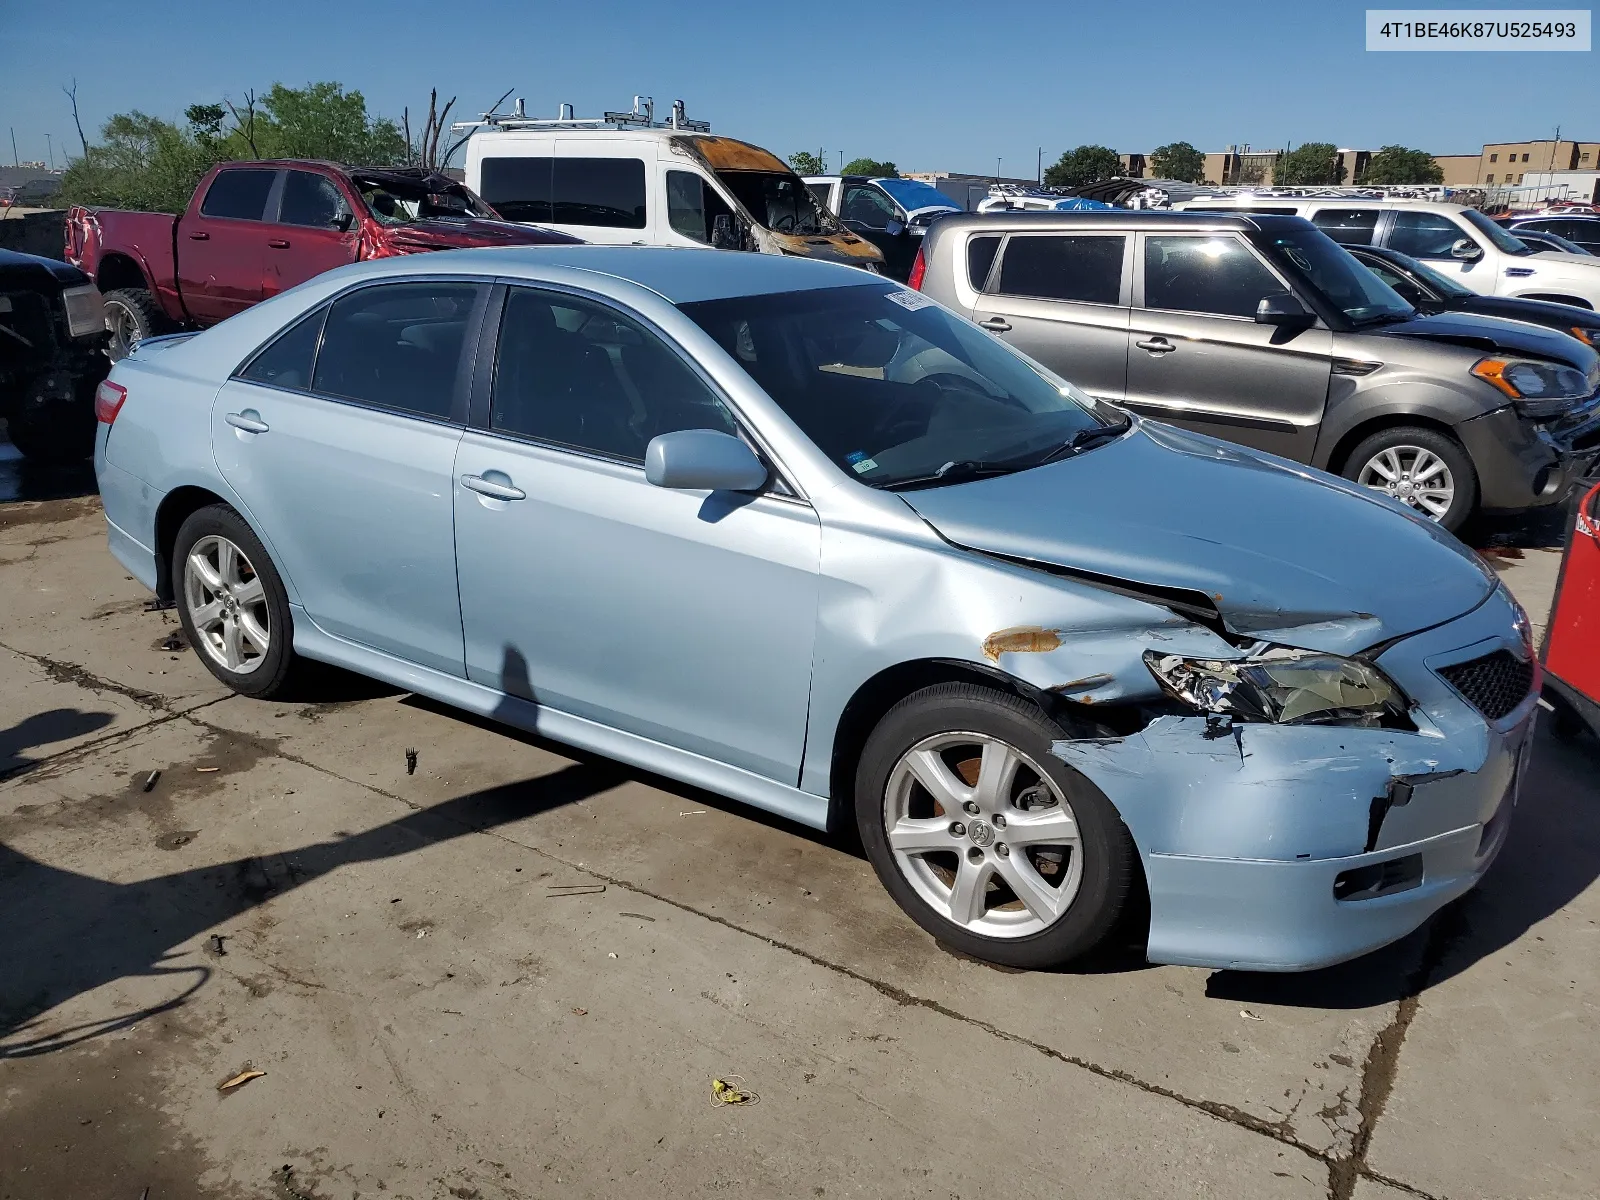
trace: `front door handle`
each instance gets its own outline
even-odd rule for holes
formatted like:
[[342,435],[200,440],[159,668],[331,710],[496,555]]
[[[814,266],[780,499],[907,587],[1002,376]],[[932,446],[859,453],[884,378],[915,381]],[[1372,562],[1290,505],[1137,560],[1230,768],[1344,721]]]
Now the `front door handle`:
[[981,328],[994,332],[1005,332],[1012,329],[1012,325],[1001,317],[993,317],[979,323]]
[[1153,354],[1160,355],[1175,351],[1177,347],[1165,338],[1160,336],[1155,336],[1148,339],[1137,341],[1136,346]]
[[209,233],[202,231],[188,233],[191,240],[202,241],[209,240]]
[[242,412],[226,414],[225,421],[231,426],[249,433],[261,434],[269,431],[270,426],[259,418],[259,414],[254,410],[248,409]]
[[290,243],[286,240],[280,239],[269,239],[268,244],[270,248],[283,249],[289,248]]
[[461,482],[464,487],[485,496],[504,501],[522,500],[526,498],[526,492],[508,483],[501,483],[476,475],[466,474],[461,476]]

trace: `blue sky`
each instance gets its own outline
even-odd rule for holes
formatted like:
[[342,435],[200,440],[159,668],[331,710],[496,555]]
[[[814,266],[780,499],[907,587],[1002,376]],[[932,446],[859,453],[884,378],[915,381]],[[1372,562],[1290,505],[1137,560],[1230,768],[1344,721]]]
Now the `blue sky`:
[[76,76],[86,132],[113,113],[134,108],[176,118],[186,105],[269,85],[331,79],[364,92],[372,110],[398,117],[403,105],[425,109],[429,87],[459,96],[456,113],[472,116],[510,86],[542,115],[568,100],[584,115],[627,105],[635,92],[653,95],[661,112],[677,97],[715,129],[786,154],[803,147],[890,159],[904,170],[948,169],[1032,175],[1039,146],[1047,164],[1072,145],[1098,142],[1126,152],[1184,139],[1207,151],[1240,142],[1263,148],[1315,140],[1365,148],[1398,141],[1439,153],[1475,153],[1482,142],[1566,136],[1600,140],[1600,67],[1594,53],[1365,53],[1363,4],[1234,1],[1095,4],[921,0],[913,4],[763,3],[696,0],[644,4],[444,3],[279,0],[251,7],[262,19],[240,20],[236,6],[72,0],[67,6],[0,0],[0,140],[13,125],[21,157],[43,159],[51,133],[57,157],[77,140],[60,86]]

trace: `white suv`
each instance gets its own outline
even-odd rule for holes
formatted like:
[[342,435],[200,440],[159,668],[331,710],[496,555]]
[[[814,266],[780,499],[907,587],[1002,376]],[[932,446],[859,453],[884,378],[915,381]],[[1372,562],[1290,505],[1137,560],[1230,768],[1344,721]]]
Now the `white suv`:
[[1308,219],[1336,241],[1349,245],[1379,245],[1421,260],[1480,294],[1543,300],[1600,310],[1600,257],[1552,252],[1535,252],[1483,214],[1465,206],[1441,202],[1387,201],[1244,195],[1193,200],[1173,207],[1185,211],[1218,211],[1294,215]]

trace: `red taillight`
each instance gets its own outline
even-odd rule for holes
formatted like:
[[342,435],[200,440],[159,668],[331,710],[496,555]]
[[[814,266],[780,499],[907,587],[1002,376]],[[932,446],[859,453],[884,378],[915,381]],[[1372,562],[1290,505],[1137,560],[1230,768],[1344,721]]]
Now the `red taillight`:
[[919,245],[908,279],[908,285],[911,289],[920,291],[925,277],[926,267],[923,249]]
[[95,415],[99,422],[109,425],[114,422],[127,396],[127,388],[108,380],[99,385],[95,394]]

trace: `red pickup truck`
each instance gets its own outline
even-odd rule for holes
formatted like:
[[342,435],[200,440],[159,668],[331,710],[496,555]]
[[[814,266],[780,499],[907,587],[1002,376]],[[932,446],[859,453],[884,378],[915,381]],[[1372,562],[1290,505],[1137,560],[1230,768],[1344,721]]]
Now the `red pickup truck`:
[[422,168],[358,168],[311,160],[223,162],[202,178],[184,215],[73,207],[67,215],[65,258],[93,278],[104,297],[111,359],[119,359],[140,339],[175,328],[206,327],[321,273],[358,260],[450,248],[572,242],[581,240],[557,231],[506,222],[472,191],[445,176]]

